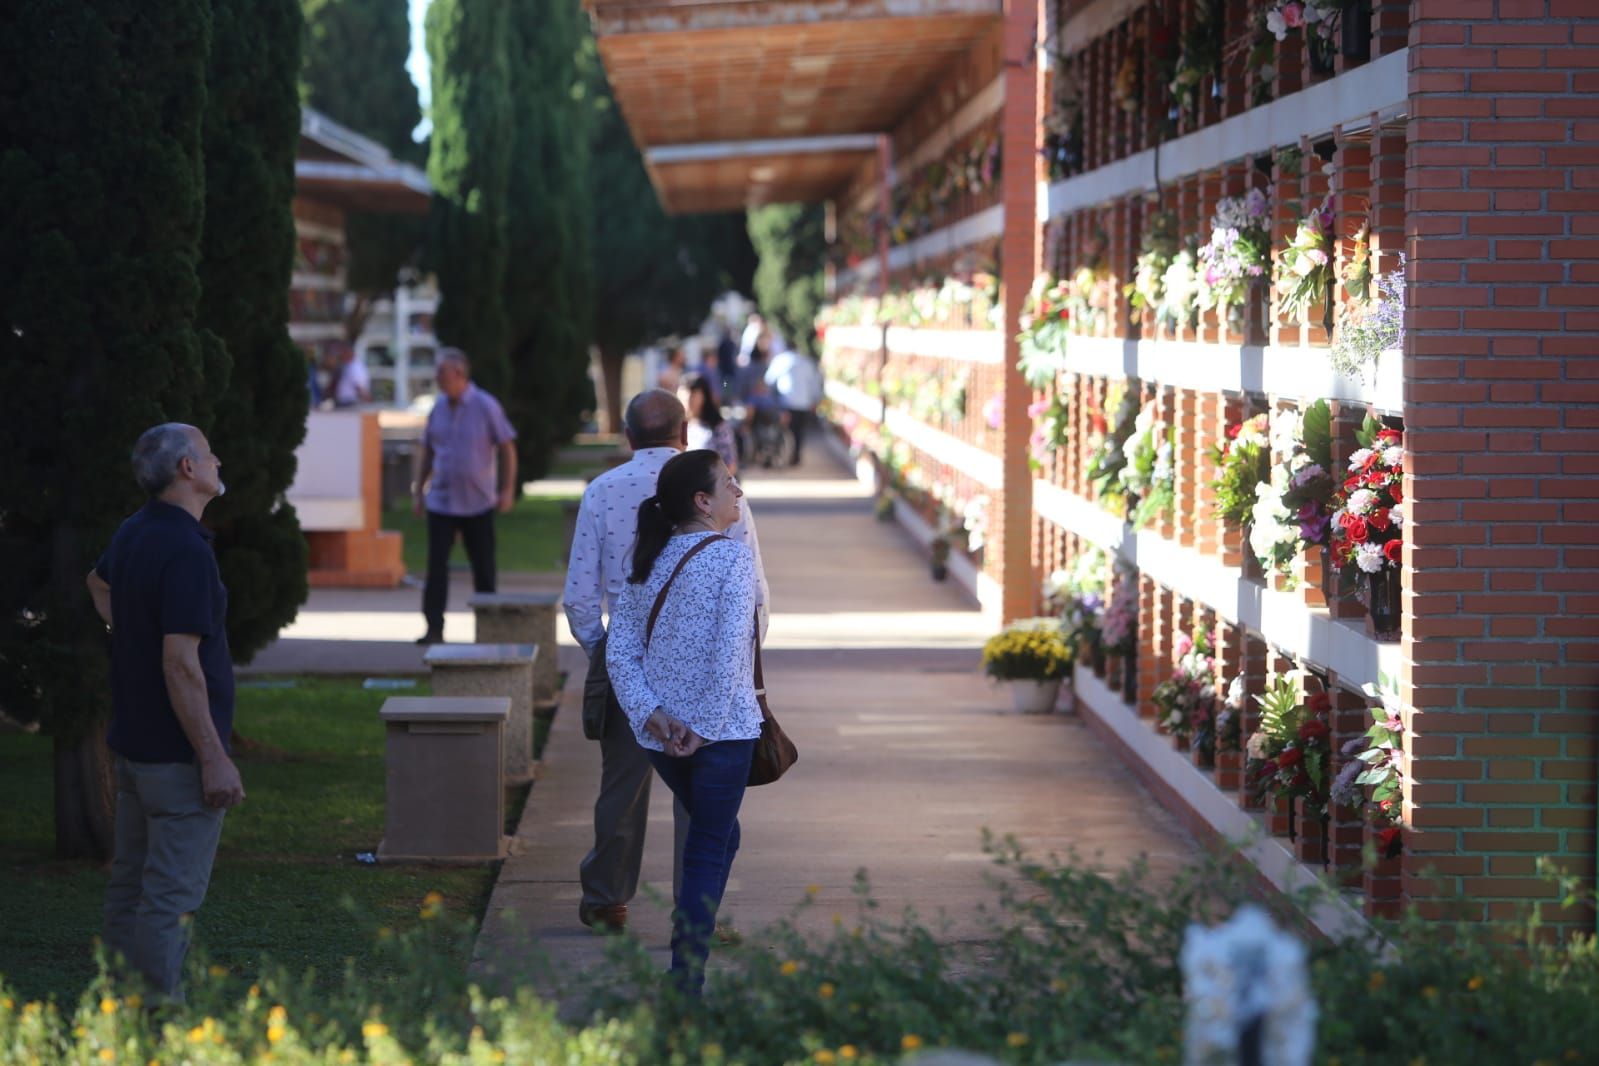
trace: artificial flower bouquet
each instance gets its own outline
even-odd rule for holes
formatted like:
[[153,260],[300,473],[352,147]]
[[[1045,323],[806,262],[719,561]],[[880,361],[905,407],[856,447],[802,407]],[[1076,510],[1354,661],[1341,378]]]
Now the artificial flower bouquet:
[[1069,568],[1053,572],[1045,586],[1046,605],[1060,612],[1063,633],[1068,640],[1081,647],[1095,647],[1101,639],[1101,616],[1104,609],[1108,567],[1107,555],[1099,548],[1090,548],[1077,555]]
[[1034,470],[1040,469],[1051,454],[1065,445],[1068,437],[1072,410],[1069,396],[1065,390],[1056,389],[1051,392],[1049,398],[1037,400],[1028,406],[1028,415],[1033,423],[1033,430],[1029,442],[1030,450],[1029,461]]
[[1136,571],[1117,564],[1113,569],[1110,597],[1102,618],[1101,627],[1103,646],[1107,652],[1129,656],[1136,650],[1138,633],[1138,588]]
[[1377,851],[1384,858],[1396,858],[1402,847],[1403,726],[1397,693],[1388,687],[1380,688],[1367,684],[1362,691],[1376,704],[1371,709],[1373,724],[1364,735],[1347,742],[1342,753],[1347,757],[1351,756],[1331,785],[1331,801],[1352,810],[1361,811],[1372,824],[1381,827],[1377,835]]
[[1030,385],[1035,388],[1048,387],[1063,364],[1072,313],[1068,303],[1071,293],[1071,282],[1044,273],[1035,278],[1020,319],[1021,331],[1017,338],[1020,350],[1018,365]]
[[1286,39],[1290,31],[1298,30],[1318,37],[1324,41],[1330,41],[1338,28],[1340,17],[1340,0],[1276,0],[1266,11],[1266,26],[1278,42]]
[[1330,335],[1332,331],[1332,308],[1334,215],[1329,196],[1299,223],[1293,238],[1278,256],[1276,287],[1283,316],[1296,321],[1320,301],[1324,307],[1323,326]]
[[1121,474],[1127,463],[1126,443],[1133,436],[1140,410],[1139,393],[1135,382],[1115,382],[1110,387],[1106,401],[1106,408],[1115,412],[1113,423],[1107,424],[1101,432],[1099,442],[1091,458],[1087,472],[1087,479],[1094,489],[1095,497],[1103,507],[1114,512],[1121,512],[1126,505],[1121,486]]
[[1160,297],[1155,306],[1157,322],[1172,330],[1185,326],[1192,328],[1197,320],[1200,279],[1197,271],[1198,255],[1197,238],[1190,238],[1172,257],[1161,277]]
[[1397,570],[1401,564],[1405,515],[1402,483],[1404,450],[1401,431],[1385,426],[1369,415],[1357,438],[1363,446],[1350,456],[1343,482],[1332,498],[1332,547],[1334,562],[1349,576],[1367,578],[1389,568]]
[[1160,211],[1152,215],[1143,237],[1140,253],[1135,264],[1133,281],[1125,287],[1124,293],[1133,310],[1154,309],[1160,305],[1164,294],[1164,278],[1179,247],[1177,230],[1178,220],[1174,211]]
[[1301,695],[1305,675],[1297,672],[1272,677],[1263,696],[1257,698],[1262,710],[1260,729],[1250,738],[1247,748],[1252,764],[1251,780],[1259,793],[1302,802],[1306,812],[1321,814],[1327,809],[1329,783],[1327,774],[1330,758],[1329,696],[1324,692]]
[[1270,250],[1270,202],[1260,189],[1251,189],[1245,196],[1224,198],[1218,204],[1212,220],[1212,230],[1209,240],[1198,252],[1199,265],[1198,306],[1202,309],[1214,309],[1235,319],[1239,316],[1251,284],[1266,277]]
[[1174,496],[1174,474],[1171,429],[1158,415],[1156,401],[1149,401],[1139,412],[1135,419],[1133,432],[1124,446],[1126,461],[1120,473],[1121,490],[1128,500],[1137,502],[1130,519],[1135,529],[1141,529],[1170,511]]
[[1192,637],[1185,635],[1179,637],[1176,646],[1177,662],[1170,676],[1157,685],[1151,694],[1151,701],[1159,710],[1157,720],[1168,733],[1189,741],[1205,762],[1211,761],[1215,751],[1215,707],[1216,701],[1215,664],[1209,639],[1202,630],[1196,630]]
[[1256,501],[1256,486],[1270,480],[1269,415],[1261,413],[1227,426],[1224,438],[1212,448],[1212,459],[1217,472],[1211,483],[1215,496],[1213,515],[1219,520],[1237,528],[1248,524]]
[[[1375,277],[1375,297],[1355,302],[1348,317],[1339,330],[1330,355],[1330,363],[1337,372],[1351,376],[1359,376],[1374,368],[1382,351],[1403,348],[1405,307],[1405,276],[1402,268]],[[1346,275],[1346,290],[1354,295],[1359,284],[1358,275],[1353,281]]]
[[1215,752],[1241,752],[1243,747],[1242,728],[1242,719],[1246,701],[1244,677],[1238,674],[1229,684],[1224,697],[1215,713],[1213,723]]

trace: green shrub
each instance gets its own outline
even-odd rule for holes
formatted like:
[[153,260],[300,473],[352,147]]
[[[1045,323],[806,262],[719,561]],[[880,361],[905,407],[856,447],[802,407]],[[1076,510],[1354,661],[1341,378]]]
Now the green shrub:
[[1057,619],[1035,619],[1008,627],[985,643],[982,656],[985,673],[999,680],[1054,680],[1063,678],[1070,673],[1073,662],[1073,649],[1067,642]]
[[[995,847],[997,906],[980,914],[981,933],[958,942],[912,912],[895,921],[881,917],[861,876],[856,907],[825,937],[800,932],[801,912],[735,948],[719,949],[703,1002],[684,1004],[639,941],[616,937],[608,964],[579,977],[558,973],[551,981],[588,1021],[567,1025],[526,989],[495,999],[471,987],[442,945],[461,931],[430,897],[416,930],[380,941],[398,976],[382,981],[347,978],[331,992],[269,966],[254,983],[200,970],[188,1007],[151,1017],[103,977],[70,1013],[48,1005],[14,1003],[0,986],[0,1061],[55,1063],[136,1062],[325,1063],[384,1062],[632,1064],[896,1062],[916,1048],[959,1047],[1011,1062],[1173,1063],[1181,1060],[1183,1013],[1179,952],[1189,924],[1222,919],[1250,894],[1232,859],[1219,858],[1151,884],[1142,864],[1108,875],[1077,860],[1034,862],[1009,843]],[[1599,1043],[1599,964],[1591,937],[1556,945],[1504,936],[1507,929],[1406,920],[1363,942],[1311,944],[1311,977],[1319,1012],[1316,1061],[1324,1064],[1593,1062]],[[1279,920],[1293,922],[1290,902],[1278,901]]]

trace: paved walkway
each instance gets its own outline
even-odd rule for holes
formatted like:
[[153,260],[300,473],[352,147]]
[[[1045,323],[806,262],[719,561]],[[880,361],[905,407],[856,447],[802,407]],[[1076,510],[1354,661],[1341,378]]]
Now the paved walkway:
[[[958,586],[931,582],[924,559],[899,527],[873,521],[870,498],[838,464],[822,454],[797,471],[748,478],[775,607],[765,665],[774,709],[801,750],[801,761],[782,782],[749,792],[742,815],[743,840],[722,916],[744,931],[786,916],[814,885],[817,899],[803,920],[821,930],[854,911],[853,880],[863,868],[888,915],[912,904],[927,919],[944,912],[957,939],[976,934],[976,907],[994,901],[980,839],[984,828],[1017,835],[1035,855],[1075,849],[1116,867],[1145,852],[1159,878],[1196,855],[1196,844],[1103,746],[1071,716],[1023,717],[1004,712],[1009,696],[981,677],[979,647],[989,628]],[[528,937],[560,966],[590,967],[601,961],[603,940],[577,924],[577,863],[591,844],[591,807],[599,769],[598,747],[581,738],[576,684],[565,695],[545,762],[489,906],[476,962],[480,976],[516,977],[526,966]],[[670,896],[671,796],[655,787],[643,875],[649,890]],[[633,905],[629,925],[663,961],[670,932],[667,911],[640,898]],[[562,665],[581,678],[582,653],[566,646]]]

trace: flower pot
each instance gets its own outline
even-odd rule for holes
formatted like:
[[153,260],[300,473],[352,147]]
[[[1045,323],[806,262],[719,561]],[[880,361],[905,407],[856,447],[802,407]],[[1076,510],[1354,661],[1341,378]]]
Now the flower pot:
[[1390,642],[1399,640],[1401,627],[1401,577],[1399,569],[1393,566],[1385,566],[1374,573],[1366,575],[1367,607],[1374,638],[1380,641]]
[[1118,653],[1108,652],[1105,656],[1104,674],[1108,687],[1113,691],[1120,691],[1124,678],[1122,658]]
[[1061,678],[1052,680],[1013,680],[1008,682],[1015,712],[1022,714],[1046,714],[1052,712],[1057,701],[1062,684]]
[[1107,655],[1102,645],[1096,642],[1093,647],[1091,659],[1092,670],[1096,677],[1105,678],[1107,670]]
[[945,581],[948,576],[948,568],[946,564],[936,562],[930,563],[930,573],[933,580],[939,582]]

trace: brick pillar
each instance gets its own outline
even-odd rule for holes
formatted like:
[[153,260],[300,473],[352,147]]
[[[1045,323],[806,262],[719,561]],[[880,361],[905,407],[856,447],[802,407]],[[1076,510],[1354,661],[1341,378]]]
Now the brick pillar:
[[[1371,249],[1374,275],[1397,270],[1405,246],[1407,161],[1406,129],[1396,126],[1374,128],[1370,148],[1369,192],[1370,197]],[[1483,147],[1466,149],[1465,158],[1480,160],[1488,157],[1491,149]]]
[[1163,678],[1161,663],[1163,659],[1161,640],[1163,615],[1161,611],[1162,596],[1159,587],[1150,577],[1139,573],[1139,653],[1137,667],[1137,713],[1142,717],[1150,717],[1154,709],[1147,696]]
[[[1217,694],[1219,711],[1233,679],[1243,672],[1245,635],[1242,629],[1230,623],[1218,621],[1214,631],[1215,658],[1217,665]],[[1227,752],[1218,741],[1216,760],[1216,786],[1223,791],[1234,791],[1241,787],[1244,762],[1242,746],[1248,737],[1244,734],[1235,749]]]
[[[1292,241],[1304,209],[1301,199],[1300,174],[1284,167],[1280,150],[1273,160],[1271,202],[1271,245],[1274,250],[1282,248]],[[1298,346],[1301,342],[1302,331],[1298,321],[1287,318],[1274,285],[1275,262],[1271,262],[1267,269],[1270,297],[1268,318],[1270,343],[1278,347]],[[1314,165],[1310,159],[1301,157],[1298,170]],[[1298,39],[1293,34],[1278,47]],[[1279,79],[1287,73],[1280,72]]]
[[[1179,390],[1153,385],[1147,387],[1157,405],[1157,416],[1161,423],[1170,431],[1175,425],[1179,417]],[[1172,540],[1179,536],[1179,523],[1188,521],[1188,516],[1184,515],[1175,507],[1171,507],[1160,517],[1155,528],[1164,539]],[[1173,462],[1178,461],[1178,455],[1174,452]]]
[[1030,538],[1032,514],[1032,474],[1028,463],[1031,391],[1017,367],[1018,350],[1015,339],[1024,302],[1040,265],[1037,214],[1037,184],[1044,178],[1038,118],[1044,90],[1042,68],[1035,60],[1034,48],[1039,24],[1039,6],[1016,2],[1007,9],[1004,37],[1005,101],[1001,119],[1003,146],[1001,272],[1004,311],[1005,361],[1002,391],[1004,412],[1001,426],[1002,486],[991,504],[991,573],[1002,590],[1001,614],[1006,621],[1029,614],[1036,594]]
[[1182,469],[1187,471],[1191,492],[1186,502],[1178,504],[1180,512],[1185,513],[1194,535],[1192,543],[1204,554],[1214,556],[1220,553],[1219,522],[1214,518],[1215,492],[1212,482],[1217,472],[1212,456],[1225,431],[1226,401],[1222,393],[1208,391],[1198,394],[1192,450],[1185,455],[1179,446],[1177,453]]
[[[1301,179],[1301,219],[1319,206],[1328,198],[1331,185],[1328,176],[1324,171],[1325,163],[1313,150],[1308,138],[1302,136],[1300,144],[1304,161]],[[1330,335],[1324,323],[1326,307],[1330,294],[1325,294],[1311,305],[1305,315],[1305,326],[1300,343],[1324,346],[1330,343]],[[1335,242],[1338,222],[1335,213],[1334,226]]]
[[[1209,239],[1209,214],[1200,211],[1198,181],[1194,176],[1186,176],[1178,182],[1178,194],[1179,233],[1199,233],[1202,241]],[[1174,339],[1181,341],[1192,341],[1198,338],[1186,321],[1179,321],[1174,328]]]
[[1372,59],[1398,51],[1408,45],[1409,27],[1409,0],[1372,0]]
[[[1218,170],[1210,170],[1200,175],[1198,179],[1198,210],[1200,218],[1207,220],[1213,216],[1217,203],[1222,196],[1224,183],[1222,172]],[[1208,343],[1219,343],[1228,330],[1228,315],[1224,312],[1207,311],[1201,314],[1199,325],[1199,340]],[[1208,226],[1203,226],[1199,232],[1201,241],[1208,240],[1210,233]]]

